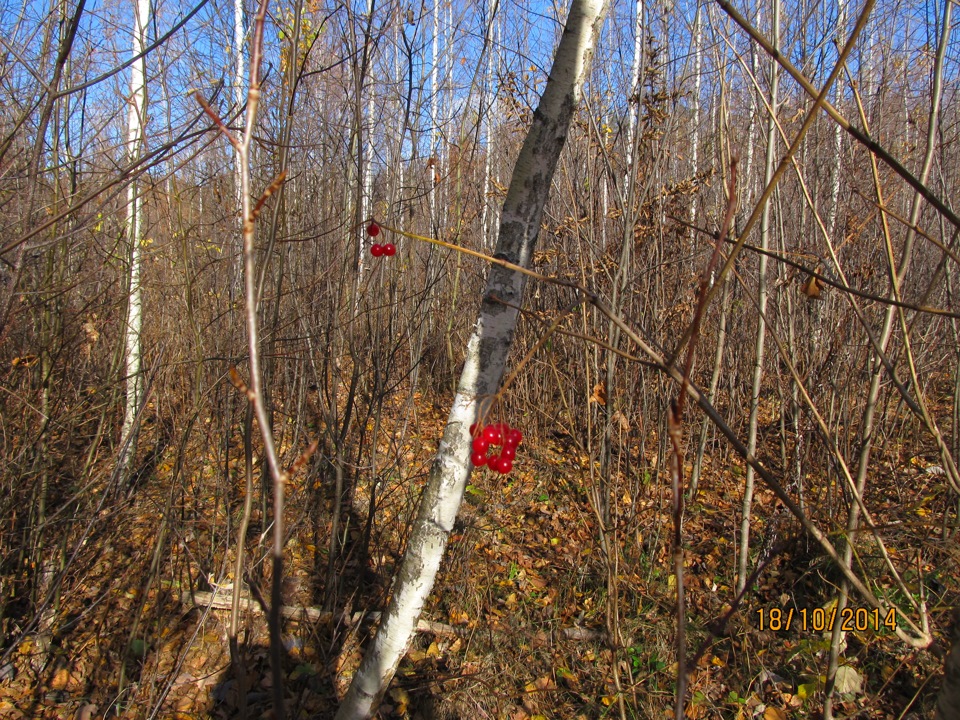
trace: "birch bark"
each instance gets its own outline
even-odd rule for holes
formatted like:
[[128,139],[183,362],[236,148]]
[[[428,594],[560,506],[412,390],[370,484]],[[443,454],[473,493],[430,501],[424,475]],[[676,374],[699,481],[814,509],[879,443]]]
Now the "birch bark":
[[[496,265],[490,271],[479,317],[466,349],[466,358],[458,389],[411,534],[408,548],[396,579],[394,591],[379,628],[337,714],[336,720],[369,719],[375,711],[404,653],[433,584],[460,505],[470,470],[471,437],[469,427],[477,417],[480,403],[494,395],[501,382],[525,286],[525,275]],[[585,80],[607,8],[607,0],[572,0],[568,18],[545,89],[516,164],[502,212],[496,256],[528,268],[538,236],[542,213],[551,188],[552,179]]]
[[634,52],[631,68],[631,76],[629,108],[629,120],[627,141],[626,162],[628,172],[632,172],[635,152],[636,136],[641,91],[640,82],[641,64],[643,56],[644,30],[644,0],[636,0],[635,23]]
[[488,16],[484,42],[484,50],[486,54],[484,74],[484,80],[480,103],[481,107],[481,120],[484,126],[484,133],[485,153],[482,198],[481,239],[481,245],[485,252],[492,244],[488,231],[490,203],[489,193],[491,174],[493,126],[496,100],[496,92],[494,84],[493,59],[495,51],[493,44],[495,25],[498,20],[497,16],[499,4],[499,0],[487,0],[487,8]]
[[[135,178],[129,185],[127,203],[127,234],[130,245],[129,280],[127,319],[125,330],[125,362],[126,388],[125,413],[121,436],[124,446],[120,460],[121,474],[125,477],[136,448],[137,416],[142,399],[143,385],[141,369],[142,355],[141,339],[142,325],[141,246],[141,215],[142,201],[139,191],[139,182]],[[127,147],[128,161],[132,162],[140,157],[144,133],[146,102],[145,61],[142,55],[145,48],[146,27],[149,21],[150,0],[138,0],[135,7],[132,54],[136,59],[131,66],[131,85],[128,114]]]
[[[831,183],[831,204],[827,227],[831,238],[837,241],[836,234],[836,228],[838,213],[838,207],[841,179],[842,128],[834,123],[833,132],[833,148],[834,152],[833,163],[833,175]],[[846,9],[845,0],[838,0],[837,36],[835,40],[838,52],[844,43],[846,35]],[[835,106],[840,109],[843,98],[843,74],[837,77],[835,88]]]
[[[246,101],[245,72],[246,60],[244,50],[245,31],[244,26],[244,0],[234,0],[234,61],[233,94],[236,113],[240,113]],[[230,287],[231,295],[231,300],[241,294],[242,290],[243,267],[242,248],[237,247],[230,250],[233,255],[233,276]],[[238,148],[234,148],[234,193],[235,207],[239,208],[242,204],[242,196],[241,161]],[[236,222],[238,232],[242,232],[242,221],[238,216]]]

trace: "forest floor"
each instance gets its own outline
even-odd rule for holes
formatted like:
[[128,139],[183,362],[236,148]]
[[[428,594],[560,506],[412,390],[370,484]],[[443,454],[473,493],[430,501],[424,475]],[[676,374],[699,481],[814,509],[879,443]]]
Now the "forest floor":
[[[676,671],[676,579],[672,572],[670,480],[649,456],[613,496],[618,570],[609,576],[590,499],[592,465],[566,437],[526,440],[509,476],[475,471],[425,617],[436,625],[417,634],[380,712],[383,718],[539,718],[671,718]],[[241,498],[239,478],[232,498],[217,497],[214,464],[178,480],[176,447],[170,446],[134,491],[104,506],[94,531],[78,548],[49,632],[24,634],[0,669],[0,718],[209,718],[272,717],[266,619],[252,600],[240,617],[240,664],[232,664],[228,644],[230,611],[220,608],[232,592],[223,547],[234,545]],[[691,670],[687,717],[779,719],[817,717],[822,703],[835,572],[761,485],[754,501],[764,516],[783,519],[760,526],[774,555],[728,623],[719,623],[733,602],[734,550],[743,486],[742,465],[707,461],[698,494],[687,505],[684,527],[688,657],[704,646]],[[284,688],[289,718],[331,717],[357,663],[371,623],[360,619],[364,611],[380,609],[446,415],[440,405],[420,399],[406,436],[386,418],[379,451],[397,461],[384,477],[367,559],[346,558],[338,613],[322,614],[324,592],[313,579],[326,576],[329,524],[315,521],[329,492],[298,475],[289,486],[284,604],[320,611],[284,621]],[[904,579],[924,597],[939,638],[960,593],[960,553],[954,541],[937,541],[945,494],[932,491],[922,461],[888,452],[877,464],[888,472],[873,479],[870,506],[902,565],[917,568]],[[852,598],[852,631],[845,634],[840,711],[844,717],[877,718],[928,717],[939,685],[941,663],[930,650],[914,651],[895,638],[888,618],[871,618],[860,598]],[[864,542],[857,559],[863,572],[882,586],[884,572],[873,546]],[[248,557],[265,558],[269,534],[258,517],[248,536]],[[610,640],[609,594],[617,593],[619,642]],[[269,597],[269,560],[261,560],[250,572]],[[362,519],[369,488],[360,488],[354,503]],[[827,503],[829,493],[810,491],[810,502]],[[908,549],[922,547],[927,555],[902,556]],[[903,524],[904,507],[917,522]],[[149,428],[140,447],[151,445]]]

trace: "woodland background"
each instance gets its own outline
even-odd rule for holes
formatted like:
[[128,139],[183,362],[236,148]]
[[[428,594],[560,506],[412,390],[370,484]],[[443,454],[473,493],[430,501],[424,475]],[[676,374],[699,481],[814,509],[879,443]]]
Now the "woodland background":
[[[253,598],[234,623],[209,595],[231,597],[240,543],[245,593],[270,594],[271,485],[246,399],[229,376],[247,377],[236,156],[195,98],[199,93],[235,131],[242,125],[252,8],[213,0],[135,8],[131,3],[0,2],[0,651],[0,717],[260,717],[271,706],[265,621]],[[959,51],[948,1],[763,0],[734,7],[819,89],[861,14],[867,22],[827,99],[947,205],[938,210],[820,110],[765,204],[760,196],[813,106],[813,100],[718,3],[612,3],[585,94],[560,161],[533,264],[535,272],[591,289],[649,344],[669,356],[695,315],[703,278],[719,281],[699,331],[690,378],[814,523],[845,553],[875,596],[943,644],[958,591],[960,352],[956,221]],[[287,484],[284,605],[318,610],[284,623],[284,692],[291,717],[329,716],[346,686],[368,629],[354,613],[382,609],[447,412],[489,263],[423,238],[490,254],[496,239],[500,205],[560,35],[565,7],[543,2],[297,2],[270,4],[265,26],[262,98],[250,158],[255,198],[285,170],[258,219],[257,257],[265,396],[282,465],[319,446]],[[668,717],[676,683],[676,584],[667,408],[679,390],[614,323],[562,284],[530,281],[514,346],[516,363],[545,338],[505,391],[495,419],[523,429],[525,439],[509,476],[476,469],[426,617],[443,625],[417,636],[382,710],[383,717]],[[689,407],[683,419],[687,644],[707,647],[691,668],[688,717],[809,717],[824,712],[857,717],[897,718],[931,713],[942,668],[937,652],[904,644],[882,621],[833,638],[821,628],[762,629],[772,609],[832,612],[842,579],[835,566],[703,415]],[[708,269],[723,216],[733,206],[732,240],[758,215],[730,273],[711,278]],[[398,254],[374,259],[365,227],[375,217]],[[137,58],[142,47],[145,102],[137,104]],[[251,524],[238,536],[245,498],[253,500]],[[828,684],[830,646],[844,669]]]

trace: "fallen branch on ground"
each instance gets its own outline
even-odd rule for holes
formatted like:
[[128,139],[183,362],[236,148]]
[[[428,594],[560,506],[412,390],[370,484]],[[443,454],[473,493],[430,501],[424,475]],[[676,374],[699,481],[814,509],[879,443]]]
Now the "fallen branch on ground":
[[[192,604],[199,608],[208,608],[222,610],[231,610],[233,601],[232,589],[224,589],[215,593],[207,591],[198,591],[193,594],[191,603],[189,596],[184,596],[181,601],[187,605]],[[333,619],[333,613],[312,607],[283,605],[280,609],[280,615],[286,619],[316,623],[330,623]],[[417,623],[417,632],[429,633],[439,637],[453,638],[466,636],[472,630],[467,627],[456,627],[443,623],[421,619]],[[599,641],[605,636],[605,631],[573,626],[560,631],[561,635],[567,639],[577,641]],[[357,612],[348,617],[345,624],[350,628],[365,622],[378,622],[381,615],[381,611]],[[243,592],[238,600],[241,611],[250,610],[262,614],[264,610],[253,596]]]

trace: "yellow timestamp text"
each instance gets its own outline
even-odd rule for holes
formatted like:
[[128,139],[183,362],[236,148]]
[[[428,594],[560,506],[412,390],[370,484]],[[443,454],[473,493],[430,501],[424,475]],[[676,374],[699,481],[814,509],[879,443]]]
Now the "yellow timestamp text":
[[755,611],[758,622],[758,631],[787,632],[792,631],[805,632],[832,632],[836,623],[840,622],[840,628],[843,632],[878,630],[885,627],[893,631],[897,629],[898,625],[896,608],[885,610],[847,607],[838,613],[836,607],[832,609],[816,608],[760,608]]

